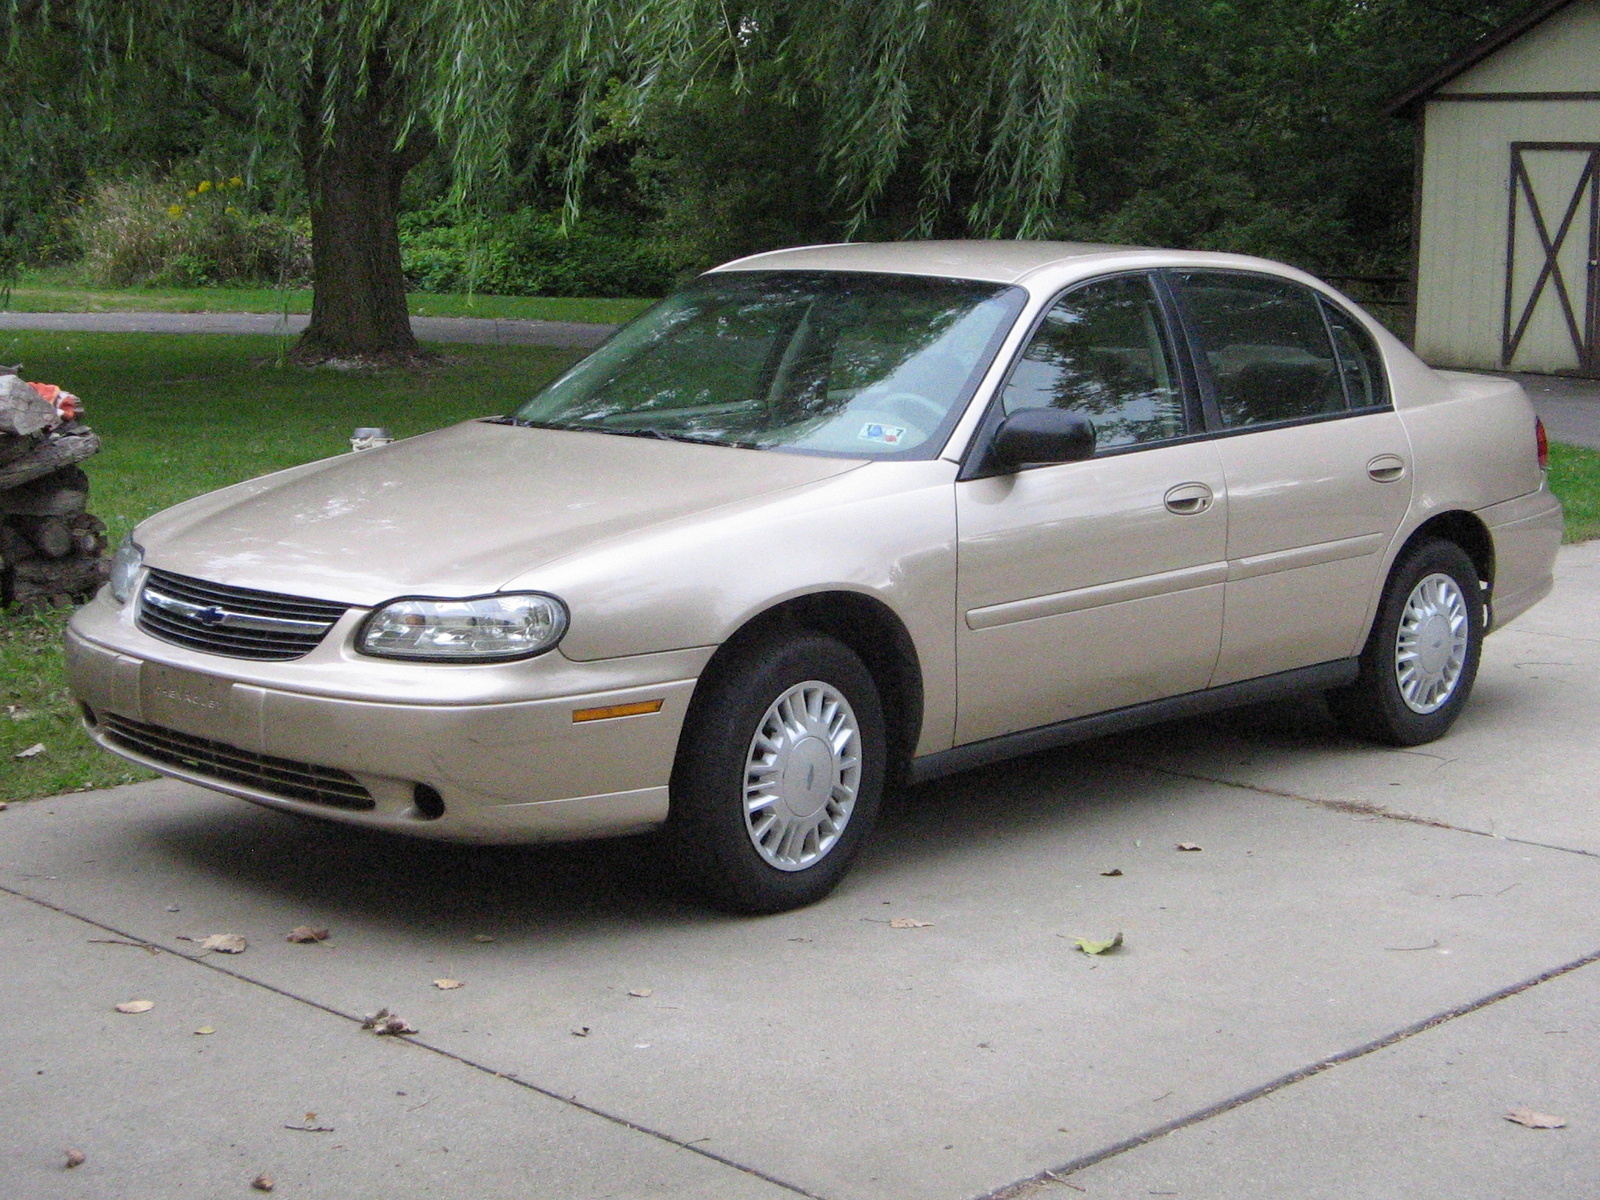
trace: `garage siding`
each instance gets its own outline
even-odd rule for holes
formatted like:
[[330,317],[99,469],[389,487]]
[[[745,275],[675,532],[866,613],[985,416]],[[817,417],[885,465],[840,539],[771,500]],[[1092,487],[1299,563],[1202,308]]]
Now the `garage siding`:
[[[1415,345],[1422,358],[1441,367],[1501,369],[1506,308],[1507,239],[1512,153],[1514,143],[1600,143],[1600,99],[1546,97],[1551,93],[1600,93],[1600,0],[1581,0],[1565,7],[1438,89],[1424,107],[1423,181],[1419,205]],[[1520,370],[1551,372],[1578,368],[1577,352],[1552,288],[1538,302],[1510,366]],[[1558,224],[1582,169],[1582,154],[1536,151],[1526,158],[1548,222]],[[1579,323],[1584,317],[1589,232],[1585,205],[1559,258]],[[1525,298],[1545,261],[1524,206],[1517,230],[1517,285]],[[1531,94],[1540,98],[1465,100],[1446,97]]]

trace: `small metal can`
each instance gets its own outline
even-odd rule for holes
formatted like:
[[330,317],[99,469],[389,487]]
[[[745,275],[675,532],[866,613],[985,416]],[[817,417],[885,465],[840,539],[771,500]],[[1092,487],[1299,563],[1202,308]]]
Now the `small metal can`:
[[386,428],[380,427],[359,427],[354,430],[350,440],[350,447],[352,452],[366,450],[391,443],[394,439]]

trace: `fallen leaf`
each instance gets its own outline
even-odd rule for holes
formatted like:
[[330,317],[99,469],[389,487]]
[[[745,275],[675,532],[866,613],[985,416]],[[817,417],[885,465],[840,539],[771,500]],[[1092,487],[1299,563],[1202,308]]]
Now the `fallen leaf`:
[[152,1001],[140,999],[120,1003],[115,1006],[115,1011],[125,1014],[138,1014],[152,1010],[155,1005]]
[[922,928],[931,927],[933,923],[905,917],[898,917],[890,920],[889,924],[891,928],[900,929]]
[[591,1031],[590,1027],[586,1026],[575,1027],[571,1031],[572,1035],[578,1037],[588,1037]]
[[325,928],[312,927],[307,925],[301,925],[296,927],[286,936],[286,941],[293,943],[313,943],[326,940],[330,935],[329,930]]
[[443,990],[452,990],[460,988],[464,985],[462,981],[449,978],[440,978],[432,981],[434,986],[438,989]]
[[216,1030],[212,1027],[208,1026],[203,1026],[194,1030],[194,1034],[202,1036],[214,1034]]
[[363,1020],[362,1028],[370,1030],[378,1035],[405,1035],[415,1033],[419,1031],[403,1018],[384,1007],[376,1013],[369,1015]]
[[64,1152],[65,1156],[64,1169],[72,1169],[81,1165],[86,1161],[86,1157],[85,1153],[77,1149],[68,1149]]
[[1107,877],[1119,877],[1123,876],[1123,872],[1120,869],[1115,868],[1100,872],[1101,875]]
[[1098,940],[1081,937],[1073,938],[1076,947],[1085,954],[1098,956],[1115,950],[1123,946],[1123,934],[1119,931],[1109,940]]
[[1179,851],[1192,852],[1197,852],[1203,849],[1200,845],[1190,842],[1179,842],[1176,847]]
[[0,802],[0,811],[5,811],[9,806],[6,802]]
[[1566,1123],[1562,1118],[1520,1106],[1504,1114],[1505,1120],[1533,1129],[1558,1129],[1566,1127]]
[[253,1179],[250,1186],[256,1190],[264,1192],[270,1192],[274,1190],[274,1182],[271,1176],[263,1173]]
[[248,946],[246,940],[243,936],[236,934],[213,934],[202,939],[198,944],[203,951],[212,951],[230,954],[239,954],[244,952]]
[[647,998],[653,994],[653,988],[640,988],[629,990],[629,996],[639,998]]
[[304,1120],[307,1122],[314,1122],[317,1117],[317,1113],[313,1111],[307,1111],[304,1115]]
[[475,934],[471,940],[478,943],[491,943],[496,940],[494,936],[485,934]]
[[13,758],[20,759],[29,759],[45,752],[46,747],[44,743],[36,743],[14,754]]

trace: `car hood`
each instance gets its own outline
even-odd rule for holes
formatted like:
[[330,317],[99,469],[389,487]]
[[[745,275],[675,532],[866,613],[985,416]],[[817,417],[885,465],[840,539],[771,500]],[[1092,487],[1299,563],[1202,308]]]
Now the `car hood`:
[[475,421],[383,447],[312,463],[196,498],[149,519],[137,533],[153,567],[222,583],[368,606],[402,595],[465,596],[488,593],[554,559],[654,525],[824,479],[864,465],[862,461],[689,444],[597,433],[544,430]]

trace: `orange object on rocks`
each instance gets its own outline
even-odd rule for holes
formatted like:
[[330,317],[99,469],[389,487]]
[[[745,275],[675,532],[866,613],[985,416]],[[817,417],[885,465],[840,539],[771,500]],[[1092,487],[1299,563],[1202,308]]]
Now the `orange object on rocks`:
[[44,399],[54,405],[63,420],[74,420],[81,416],[83,409],[81,400],[75,395],[62,389],[58,385],[29,381],[30,386]]

